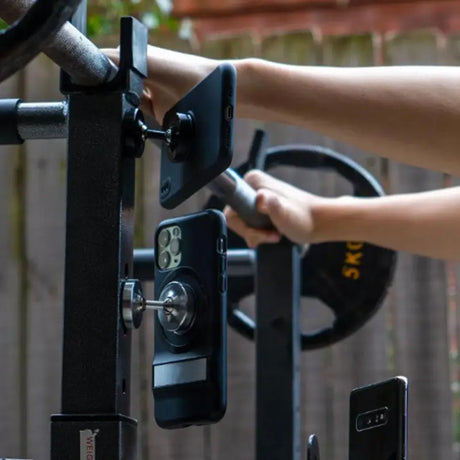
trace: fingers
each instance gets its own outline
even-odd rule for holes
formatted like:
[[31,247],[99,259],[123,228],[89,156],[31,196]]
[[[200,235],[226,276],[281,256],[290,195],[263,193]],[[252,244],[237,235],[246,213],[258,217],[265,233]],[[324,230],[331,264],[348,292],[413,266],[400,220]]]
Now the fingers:
[[261,243],[276,242],[280,241],[280,235],[284,235],[293,242],[302,244],[310,239],[313,226],[309,206],[311,195],[299,189],[260,171],[253,170],[245,175],[245,180],[257,191],[256,200],[256,207],[259,212],[268,215],[275,229],[268,230],[251,228],[238,216],[236,212],[228,208],[226,214],[229,227],[245,239],[249,247],[254,247]]
[[[152,114],[158,121],[154,108],[153,97],[153,93],[149,86],[147,80],[144,84],[143,94],[140,107],[142,111]],[[119,48],[105,48],[100,50],[111,60],[118,65],[119,63]]]
[[152,114],[155,119],[160,122],[156,116],[156,114],[154,109],[153,94],[149,87],[146,85],[144,85],[143,93],[140,107],[143,112]]
[[260,170],[252,170],[245,174],[244,178],[247,183],[252,186],[255,190],[264,189],[272,190],[273,191],[280,195],[288,197],[294,197],[298,195],[303,193],[303,191],[291,185],[268,174]]
[[297,216],[298,210],[290,199],[275,193],[271,190],[263,189],[258,191],[256,202],[256,207],[259,212],[268,215],[273,224],[281,234],[289,234],[291,229],[295,226],[296,216],[299,221],[301,216]]
[[116,64],[120,63],[119,62],[119,48],[104,48],[99,50],[103,53],[111,60]]
[[278,231],[271,229],[266,230],[264,229],[256,229],[248,226],[239,216],[234,210],[227,206],[224,210],[224,213],[226,217],[228,227],[243,238],[244,238],[248,246],[249,247],[254,248],[260,244],[267,243],[278,243],[281,237]]

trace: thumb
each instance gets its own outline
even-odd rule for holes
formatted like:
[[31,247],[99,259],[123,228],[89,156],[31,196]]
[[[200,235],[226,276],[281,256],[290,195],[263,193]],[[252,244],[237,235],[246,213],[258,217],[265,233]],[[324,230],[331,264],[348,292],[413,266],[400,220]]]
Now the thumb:
[[256,200],[256,207],[258,211],[269,216],[272,222],[276,228],[280,229],[286,226],[287,220],[289,220],[290,208],[288,200],[274,192],[267,189],[259,189]]
[[258,211],[268,216],[279,233],[285,236],[292,241],[296,243],[303,243],[302,226],[305,224],[304,219],[293,201],[270,190],[264,189],[259,189],[256,201],[256,206]]

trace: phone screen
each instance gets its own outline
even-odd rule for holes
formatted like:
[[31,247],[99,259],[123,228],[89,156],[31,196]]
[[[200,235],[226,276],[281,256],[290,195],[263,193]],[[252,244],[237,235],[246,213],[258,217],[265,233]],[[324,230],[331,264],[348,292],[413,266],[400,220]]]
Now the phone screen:
[[407,456],[407,395],[408,385],[406,377],[396,377],[391,379],[352,390],[350,397],[349,432],[349,460],[405,460]]

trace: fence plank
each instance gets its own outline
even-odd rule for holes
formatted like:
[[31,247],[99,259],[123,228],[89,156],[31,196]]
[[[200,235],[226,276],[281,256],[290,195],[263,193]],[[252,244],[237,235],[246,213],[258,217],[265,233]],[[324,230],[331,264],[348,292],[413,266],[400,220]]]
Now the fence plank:
[[445,52],[442,61],[443,64],[450,65],[458,65],[460,62],[460,35],[456,34],[448,37],[447,44],[446,42]]
[[[322,455],[328,458],[332,458],[328,443],[330,422],[329,402],[331,395],[327,377],[330,361],[330,351],[326,349],[302,354],[301,416],[303,444],[310,433],[316,433],[319,437],[322,448]],[[320,44],[310,31],[300,33],[289,33],[266,38],[262,43],[262,57],[269,60],[297,65],[315,65],[321,62],[320,51]],[[272,145],[281,145],[297,143],[302,144],[324,145],[324,138],[316,133],[278,123],[265,123],[264,128],[269,135]],[[298,168],[278,168],[272,172],[278,177],[311,192],[318,193],[323,186],[318,174],[309,173]],[[310,299],[302,299],[301,305],[303,330],[311,330],[326,324],[330,319],[330,313],[320,303]]]
[[[3,301],[0,343],[3,349],[0,410],[0,455],[46,459],[49,455],[49,414],[59,410],[65,210],[65,148],[62,141],[33,141],[25,144],[25,155],[18,156],[16,148],[2,147],[0,155],[0,221],[0,256],[4,262],[0,272],[0,289]],[[390,372],[405,374],[410,378],[410,456],[418,459],[451,458],[452,431],[447,336],[446,288],[442,263],[401,254],[396,285],[386,307],[364,328],[351,338],[333,348],[302,354],[303,438],[313,431],[320,435],[323,456],[337,460],[345,457],[348,393],[352,386],[383,378]],[[254,345],[229,330],[229,397],[227,414],[222,422],[210,428],[195,427],[171,432],[159,429],[154,423],[150,376],[153,347],[152,318],[146,315],[141,329],[134,332],[132,385],[133,413],[139,420],[139,459],[197,460],[206,458],[250,460],[254,455]],[[267,37],[258,45],[253,36],[242,36],[235,40],[222,38],[206,44],[200,52],[211,57],[226,58],[256,56],[293,64],[372,65],[374,53],[371,36],[329,38],[324,41],[322,54],[312,33],[297,33]],[[158,206],[159,153],[149,144],[137,176],[143,188],[138,194],[137,209],[145,215],[139,218],[137,242],[152,247],[154,229],[162,219],[200,209],[209,193],[201,191],[174,211],[165,211]],[[440,63],[442,54],[437,37],[431,33],[420,32],[389,39],[386,45],[386,64]],[[264,124],[273,144],[315,143],[329,146],[356,159],[382,179],[382,163],[368,154],[308,131],[276,124]],[[58,100],[56,69],[41,57],[27,71],[25,100]],[[391,191],[395,193],[442,186],[442,176],[413,168],[391,164]],[[279,168],[276,175],[321,194],[330,195],[342,192],[343,186],[330,175],[321,181],[313,174]],[[261,123],[237,120],[235,132],[235,165],[245,159],[253,131]],[[304,302],[303,323],[307,329],[328,316],[315,302]],[[154,44],[184,51],[191,50],[187,42],[171,43],[155,36]],[[449,63],[457,64],[460,40],[453,38],[449,43]],[[0,86],[0,96],[13,96],[17,87],[13,79]],[[18,171],[27,177],[26,187],[18,190],[15,175]],[[27,227],[21,227],[17,205],[23,206]],[[22,243],[23,259],[16,251],[21,231],[26,238]],[[385,321],[396,328],[386,339],[383,328]],[[29,449],[21,449],[21,431]],[[20,381],[21,369],[26,369],[27,380]],[[145,285],[145,293],[152,296],[152,285]],[[248,299],[244,308],[252,309],[253,299]],[[22,343],[20,338],[26,331],[29,335]],[[361,360],[364,345],[367,359]]]
[[[445,276],[445,264],[440,261],[417,257],[401,253],[397,272],[394,292],[395,342],[395,356],[397,372],[407,376],[410,385],[409,430],[409,457],[422,460],[434,458],[452,459],[452,419],[451,396],[449,378],[446,283]],[[441,63],[440,38],[428,30],[394,37],[390,37],[385,44],[385,63],[389,65],[405,64],[436,64]],[[403,193],[443,187],[443,178],[440,174],[390,162],[390,180],[392,193]]]
[[[450,332],[450,345],[451,381],[452,394],[453,400],[452,404],[454,437],[454,453],[457,459],[460,454],[460,366],[459,357],[460,335],[460,264],[458,262],[452,262],[447,265],[448,275],[449,326]],[[447,40],[443,63],[456,66],[460,65],[460,35],[450,35]],[[460,177],[449,177],[446,177],[446,183],[450,186],[460,187]]]
[[[66,145],[64,140],[41,140],[26,142],[27,157],[26,172],[26,238],[28,275],[27,308],[27,341],[28,425],[27,429],[28,455],[32,458],[49,458],[50,436],[49,424],[50,414],[60,412],[60,393],[62,344],[65,220],[66,174]],[[42,54],[26,68],[26,91],[24,97],[26,101],[50,101],[63,100],[58,91],[58,68]]]
[[[145,313],[141,328],[134,332],[135,337],[134,344],[138,349],[138,361],[132,371],[133,388],[137,388],[138,394],[132,396],[139,399],[137,416],[139,421],[139,439],[138,448],[140,460],[180,460],[184,458],[198,460],[203,459],[204,445],[204,431],[202,427],[193,427],[177,430],[164,430],[158,427],[154,420],[154,403],[152,393],[151,370],[154,347],[153,314]],[[159,203],[160,161],[160,150],[151,143],[147,143],[142,161],[137,170],[136,182],[141,183],[142,193],[136,196],[136,203],[137,215],[142,214],[142,219],[136,222],[136,228],[143,234],[138,236],[137,241],[141,241],[147,247],[154,247],[154,233],[157,226],[164,219],[198,210],[204,201],[204,193],[200,192],[172,211],[162,209]],[[191,52],[190,42],[182,40],[173,40],[170,36],[154,36],[153,43],[158,46],[184,52]],[[153,288],[152,283],[145,283],[143,289],[147,298],[153,298]]]
[[250,34],[241,34],[243,35],[238,35],[218,37],[211,38],[202,44],[201,45],[200,54],[207,57],[215,59],[234,59],[255,56],[257,52],[257,47],[255,44],[255,37]]
[[[385,325],[386,311],[383,305],[378,313],[360,330],[351,337],[333,347],[330,372],[332,376],[330,384],[332,396],[329,403],[334,423],[330,434],[332,443],[334,447],[334,458],[338,460],[346,457],[348,449],[348,414],[349,394],[352,389],[362,385],[381,380],[387,376],[387,350]],[[376,61],[376,48],[375,37],[369,34],[361,35],[326,37],[323,46],[323,64],[329,66],[374,66]],[[341,144],[333,140],[328,140],[327,144],[332,148],[360,163],[374,174],[378,180],[382,180],[382,160],[367,152],[362,152],[351,146]],[[329,185],[337,196],[345,193],[343,187],[337,181]]]
[[[147,460],[149,457],[149,431],[151,419],[151,386],[150,378],[151,372],[148,363],[151,359],[152,350],[147,350],[147,343],[146,330],[144,327],[132,331],[131,375],[131,401],[130,414],[138,423],[138,443],[137,448],[138,454],[138,458]],[[144,164],[143,158],[136,162],[135,205],[134,248],[145,248],[144,237],[145,239],[145,222],[144,224],[145,210],[143,207],[144,193],[144,182],[140,180]],[[143,323],[145,324],[148,320],[150,315],[146,314]]]
[[282,34],[268,36],[263,39],[261,46],[261,54],[265,59],[288,64],[302,64],[319,62],[319,54],[320,50],[313,34],[309,32],[291,32]]
[[[320,58],[320,44],[315,36],[310,31],[279,34],[266,37],[262,40],[261,47],[261,57],[265,59],[277,62],[289,63],[295,65],[317,65],[321,63]],[[323,142],[323,137],[303,129],[293,126],[277,123],[263,123],[263,127],[269,135],[271,145],[280,145],[290,143],[309,143],[315,144]]]
[[[311,431],[318,433],[321,439],[325,455],[330,458],[343,458],[347,449],[348,403],[348,394],[351,388],[363,382],[377,380],[384,374],[386,366],[384,315],[381,313],[354,337],[330,350],[321,350],[303,355],[303,372],[306,383],[303,387],[304,395],[304,423],[303,434],[305,439]],[[295,64],[313,64],[312,58],[320,59],[326,65],[374,65],[374,39],[369,35],[347,37],[336,37],[326,38],[322,44],[322,59],[313,47],[310,53],[290,53],[297,58],[290,62]],[[298,142],[326,145],[359,161],[366,166],[372,165],[372,172],[378,176],[381,171],[380,160],[364,152],[359,152],[354,148],[324,137],[296,128],[273,124],[268,124],[270,133],[275,132],[276,139],[280,144],[293,142],[293,138]],[[283,177],[293,183],[308,184],[308,190],[324,195],[339,195],[350,191],[332,174],[324,174],[320,181],[304,171],[286,173]],[[268,52],[263,57],[273,60],[289,62],[283,55],[277,56],[276,52],[296,45],[292,37],[300,40],[301,34],[287,34],[290,39],[284,43],[275,45],[272,38],[262,43],[262,49]],[[369,360],[372,365],[360,364],[353,360],[357,350],[361,350],[364,344],[375,352]],[[308,319],[317,321],[322,314],[319,306],[310,301],[305,303],[314,314],[310,314]],[[298,45],[305,49],[305,42]],[[304,61],[298,58],[303,55]]]
[[[254,456],[255,425],[254,408],[255,363],[254,344],[245,339],[228,327],[228,394],[227,409],[224,419],[218,424],[210,427],[211,447],[208,455],[202,458],[217,458],[221,460],[230,460],[234,458],[237,451],[237,456],[243,460],[252,460]],[[201,54],[211,58],[224,59],[233,59],[258,55],[258,47],[254,37],[250,35],[235,36],[237,37],[213,39],[204,44],[201,50]],[[246,120],[236,120],[235,125],[234,139],[235,143],[233,165],[237,165],[246,160],[254,129],[258,126],[257,122]],[[252,297],[242,303],[249,309],[253,308],[254,301]]]
[[[20,147],[14,146],[0,146],[0,259],[2,263],[0,267],[0,292],[2,297],[0,312],[0,346],[1,354],[0,403],[0,456],[21,457],[25,452],[25,441],[21,433],[26,415],[25,410],[23,390],[20,358],[24,356],[23,334],[20,329],[22,324],[21,294],[20,290],[23,286],[21,282],[22,254],[22,242],[20,238],[22,231],[22,213],[20,195],[21,179],[20,170]],[[0,85],[0,98],[20,97],[20,78],[16,75]]]

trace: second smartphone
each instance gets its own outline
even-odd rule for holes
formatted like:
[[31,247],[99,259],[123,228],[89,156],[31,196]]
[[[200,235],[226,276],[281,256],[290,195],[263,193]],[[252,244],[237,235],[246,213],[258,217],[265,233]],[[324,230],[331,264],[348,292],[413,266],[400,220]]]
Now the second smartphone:
[[223,63],[193,88],[172,108],[165,115],[163,121],[163,129],[166,130],[177,122],[177,113],[188,118],[188,133],[185,137],[181,135],[174,151],[181,152],[181,159],[177,161],[171,159],[170,147],[163,143],[161,161],[161,171],[160,202],[163,207],[170,209],[174,208],[207,184],[230,166],[233,153],[233,122],[235,106],[236,88],[236,70],[230,63]]
[[385,381],[369,385],[353,390],[350,395],[349,432],[349,460],[407,460],[407,431],[408,383],[406,378],[398,376]]
[[165,221],[160,224],[155,234],[155,299],[174,299],[177,306],[155,313],[153,379],[154,410],[156,422],[163,428],[177,428],[216,422],[222,418],[226,410],[227,388],[226,314],[227,264],[226,256],[227,236],[225,219],[221,211],[208,210],[201,212]]

